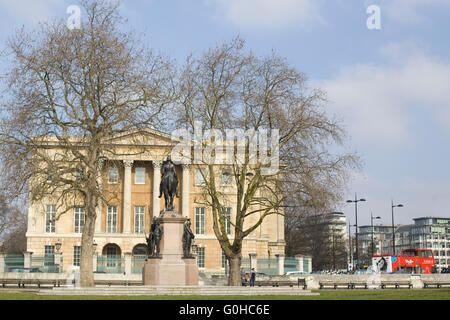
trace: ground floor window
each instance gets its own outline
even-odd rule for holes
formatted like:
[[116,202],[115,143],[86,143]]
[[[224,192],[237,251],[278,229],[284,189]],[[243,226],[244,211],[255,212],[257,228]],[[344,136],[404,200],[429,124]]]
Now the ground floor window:
[[81,256],[81,246],[74,246],[73,257],[73,265],[76,266],[80,266]]
[[197,247],[197,264],[198,268],[205,268],[205,248],[203,247]]

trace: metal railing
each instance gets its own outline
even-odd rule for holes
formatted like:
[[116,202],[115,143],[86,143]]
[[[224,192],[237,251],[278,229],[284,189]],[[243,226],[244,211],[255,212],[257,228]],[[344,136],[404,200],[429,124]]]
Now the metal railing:
[[277,259],[270,258],[258,258],[257,261],[257,271],[268,275],[277,275],[278,270],[277,265]]
[[31,268],[35,268],[39,269],[40,272],[49,273],[62,273],[63,271],[63,257],[61,254],[59,264],[55,264],[55,256],[53,255],[36,256],[32,255],[31,258]]
[[7,272],[12,269],[17,268],[24,268],[24,255],[22,254],[6,254],[4,260],[4,270],[1,271],[3,272]]
[[101,273],[116,274],[124,273],[125,269],[124,258],[121,256],[98,256],[97,259],[97,273]]
[[284,270],[285,274],[286,272],[299,271],[298,268],[298,259],[294,257],[285,257],[284,264]]
[[144,266],[144,264],[147,258],[145,255],[135,255],[133,256],[132,257],[132,266],[131,270],[132,274],[142,274],[142,270]]

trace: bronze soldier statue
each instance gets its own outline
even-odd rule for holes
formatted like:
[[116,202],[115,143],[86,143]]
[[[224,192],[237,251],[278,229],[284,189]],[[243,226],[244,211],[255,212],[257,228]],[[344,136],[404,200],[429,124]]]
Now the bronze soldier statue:
[[193,256],[190,251],[191,249],[191,245],[192,241],[195,237],[192,231],[191,230],[191,223],[189,218],[185,223],[184,228],[184,232],[182,237],[183,253],[184,258],[193,258]]
[[163,232],[163,228],[160,224],[160,222],[159,218],[154,217],[152,221],[150,233],[148,238],[146,237],[149,255],[149,257],[159,257],[160,249],[160,243],[162,236]]

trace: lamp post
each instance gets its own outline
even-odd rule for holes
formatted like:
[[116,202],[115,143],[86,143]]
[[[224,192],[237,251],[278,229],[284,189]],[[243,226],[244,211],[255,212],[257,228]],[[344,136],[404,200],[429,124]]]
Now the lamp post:
[[357,199],[356,193],[355,196],[355,200],[347,200],[347,203],[355,203],[355,224],[356,228],[355,239],[356,250],[355,255],[354,261],[355,259],[355,267],[359,266],[358,265],[359,254],[358,243],[358,231],[357,212],[357,203],[359,202],[363,202],[367,201],[363,198],[359,199]]
[[381,219],[381,217],[377,216],[378,217],[373,217],[372,212],[371,213],[371,222],[372,238],[372,247],[371,245],[372,251],[372,258],[374,254],[374,231],[373,220],[376,219]]
[[393,254],[395,255],[395,234],[394,217],[394,207],[403,207],[403,205],[402,204],[394,205],[393,199],[391,202],[392,216],[392,232]]
[[351,236],[351,227],[355,227],[357,225],[350,225],[350,220],[349,222],[348,230],[349,246],[349,262],[352,266],[352,269],[354,269],[353,249],[352,241]]

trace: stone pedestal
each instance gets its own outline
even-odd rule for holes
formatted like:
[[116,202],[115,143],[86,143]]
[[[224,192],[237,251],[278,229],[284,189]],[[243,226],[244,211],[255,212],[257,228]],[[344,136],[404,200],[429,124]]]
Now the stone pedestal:
[[154,258],[148,258],[144,265],[143,272],[143,285],[155,285],[192,286],[198,285],[198,270],[195,258],[183,258],[182,239],[184,229],[184,225],[187,220],[187,218],[175,212],[163,212],[160,217],[160,222],[163,229],[163,235],[160,244],[160,257]]

